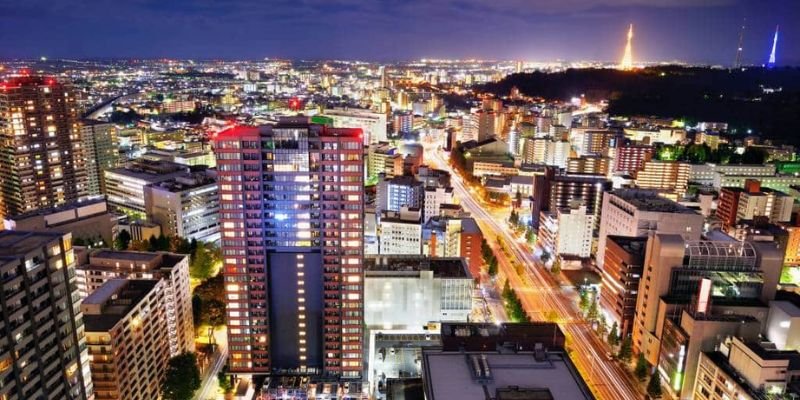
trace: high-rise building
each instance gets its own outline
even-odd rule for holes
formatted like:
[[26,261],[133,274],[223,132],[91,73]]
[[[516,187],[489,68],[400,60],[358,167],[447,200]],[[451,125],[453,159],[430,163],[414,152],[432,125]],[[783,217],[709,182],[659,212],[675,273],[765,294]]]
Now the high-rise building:
[[75,95],[70,87],[51,78],[36,76],[25,76],[12,78],[0,84],[0,154],[0,216],[11,216],[33,210],[75,201],[87,195],[88,187],[81,131],[77,117],[78,112]]
[[118,167],[119,159],[119,146],[116,127],[111,123],[88,120],[84,120],[81,124],[81,134],[85,160],[88,183],[88,195],[98,195],[105,194],[105,179],[104,170]]
[[730,239],[726,241],[686,240],[679,235],[658,233],[649,239],[645,259],[645,264],[637,299],[633,333],[633,344],[635,349],[644,353],[646,359],[654,366],[658,363],[664,335],[664,323],[668,316],[678,315],[690,305],[699,292],[701,280],[706,279],[711,281],[708,296],[719,307],[727,302],[729,307],[737,304],[750,305],[754,303],[765,313],[767,302],[774,299],[782,267],[783,256],[773,243],[765,242],[741,242]]
[[584,174],[593,175],[608,176],[613,162],[611,158],[601,156],[587,155],[579,157],[573,157],[568,159],[566,165],[566,172],[572,174]]
[[365,136],[364,144],[369,145],[387,140],[387,115],[384,113],[379,113],[362,109],[347,108],[343,109],[327,109],[322,113],[333,120],[333,127],[338,128],[360,128]]
[[339,129],[310,124],[307,118],[282,118],[276,126],[236,127],[219,133],[215,141],[220,189],[220,216],[223,254],[231,372],[245,374],[263,374],[279,370],[312,373],[323,372],[344,377],[358,377],[362,375],[363,339],[363,251],[364,185],[363,133],[357,129]]
[[379,215],[382,211],[392,211],[399,212],[403,206],[420,209],[424,206],[425,195],[423,183],[417,180],[414,176],[408,175],[405,175],[379,181],[377,189],[376,200],[376,211]]
[[614,172],[621,172],[629,174],[634,174],[643,168],[644,163],[651,160],[654,150],[652,146],[644,145],[629,145],[617,147],[616,150]]
[[606,310],[611,311],[613,319],[618,323],[621,337],[625,337],[631,333],[640,281],[643,269],[646,245],[648,239],[644,237],[608,236],[605,242],[606,248],[604,252],[605,259],[602,276],[601,303]]
[[600,223],[598,248],[596,258],[597,265],[602,269],[604,268],[606,245],[607,237],[611,235],[635,237],[645,237],[651,233],[662,233],[679,234],[688,240],[694,240],[699,239],[703,229],[704,217],[695,211],[663,197],[659,196],[657,192],[632,189],[620,189],[608,193],[604,196]]
[[76,284],[81,298],[86,298],[107,282],[114,279],[158,279],[164,281],[165,299],[164,304],[168,327],[167,332],[169,344],[169,351],[172,356],[194,351],[194,325],[192,311],[189,270],[189,256],[163,252],[142,252],[101,250],[87,254],[78,254],[78,260],[80,264],[76,270],[77,280]]
[[136,280],[114,279],[107,282],[82,301],[81,308],[85,320],[86,342],[91,359],[90,364],[96,400],[156,399],[160,397],[160,387],[165,378],[170,355],[167,329],[165,289],[161,280]]
[[543,175],[534,175],[534,185],[531,207],[532,226],[538,230],[541,211],[551,211],[568,207],[573,200],[580,200],[587,208],[587,212],[595,216],[595,228],[596,228],[604,192],[611,189],[611,182],[602,177],[589,175],[557,174],[554,168],[548,167]]
[[542,212],[539,229],[539,244],[543,249],[554,257],[567,256],[586,258],[590,256],[592,241],[592,234],[594,227],[594,215],[587,212],[587,208],[579,201],[575,201],[566,208],[559,208],[553,212]]
[[660,161],[653,160],[644,162],[642,169],[636,173],[636,186],[643,189],[649,189],[660,190],[682,197],[686,192],[688,188],[688,182],[690,171],[690,165],[686,163],[673,161]]
[[11,400],[50,399],[74,399],[87,400],[92,398],[93,388],[89,366],[89,358],[85,345],[83,317],[79,307],[80,299],[75,287],[74,262],[75,258],[69,234],[14,231],[1,231],[0,236],[0,272],[3,278],[3,304],[2,323],[6,332],[5,345],[0,349],[3,383],[0,387],[0,398]]

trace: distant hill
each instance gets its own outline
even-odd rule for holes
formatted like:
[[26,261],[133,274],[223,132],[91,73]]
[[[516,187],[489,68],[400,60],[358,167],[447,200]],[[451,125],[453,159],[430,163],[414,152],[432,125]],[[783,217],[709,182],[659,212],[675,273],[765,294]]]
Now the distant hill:
[[743,135],[749,128],[763,137],[786,143],[800,145],[800,69],[796,68],[730,70],[692,67],[664,66],[631,71],[623,71],[608,69],[573,69],[557,73],[547,73],[541,72],[511,75],[499,82],[483,85],[480,90],[506,96],[515,85],[523,94],[553,100],[566,100],[583,94],[591,101],[606,99],[610,101],[609,112],[613,115],[647,115],[682,118],[688,122],[701,121],[723,121],[731,123],[731,130]]

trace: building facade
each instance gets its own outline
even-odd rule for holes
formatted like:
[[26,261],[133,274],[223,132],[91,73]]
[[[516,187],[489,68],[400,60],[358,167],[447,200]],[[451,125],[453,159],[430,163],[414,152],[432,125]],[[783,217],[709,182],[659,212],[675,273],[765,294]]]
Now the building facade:
[[78,107],[74,93],[70,87],[51,78],[35,76],[23,76],[9,79],[0,85],[0,139],[0,216],[11,216],[37,209],[50,207],[78,200],[88,195],[88,185],[83,144],[78,118]]
[[88,185],[88,194],[94,196],[105,194],[105,179],[104,170],[118,167],[119,159],[119,142],[117,136],[117,129],[114,125],[110,123],[87,120],[81,122],[81,131],[82,143],[84,151]]
[[334,129],[309,123],[307,118],[284,118],[275,126],[237,127],[219,133],[215,141],[220,189],[220,215],[224,274],[226,285],[228,331],[231,372],[246,374],[264,374],[279,370],[329,374],[355,378],[362,375],[363,337],[363,254],[364,180],[363,133],[357,129]]
[[219,192],[217,180],[202,171],[173,178],[169,180],[151,184],[144,187],[144,193],[145,211],[148,219],[161,225],[162,233],[169,236],[176,236],[192,240],[213,242],[219,239]]
[[0,389],[0,398],[12,400],[47,399],[51,400],[72,399],[87,400],[92,398],[94,391],[90,371],[83,316],[79,307],[80,300],[75,285],[75,258],[69,234],[13,231],[1,231],[0,236],[0,272],[3,278],[3,324],[7,333],[6,344],[0,350],[0,374],[4,383]]

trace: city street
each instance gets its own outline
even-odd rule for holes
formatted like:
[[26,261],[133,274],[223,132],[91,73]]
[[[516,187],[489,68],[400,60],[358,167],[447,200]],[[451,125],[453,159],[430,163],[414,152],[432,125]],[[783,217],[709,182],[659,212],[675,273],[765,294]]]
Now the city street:
[[[592,332],[589,324],[581,319],[575,303],[540,266],[538,261],[524,245],[517,240],[505,224],[503,216],[491,210],[471,195],[459,176],[453,175],[452,184],[462,207],[476,219],[486,239],[494,250],[499,262],[498,282],[504,282],[508,279],[512,288],[516,290],[527,313],[535,320],[544,321],[546,314],[554,314],[567,337],[567,347],[573,360],[597,397],[603,399],[625,399],[635,400],[643,398],[643,394],[634,378],[617,362],[609,360],[607,354],[612,350]],[[449,170],[447,163],[440,152],[427,148],[425,160],[438,168]],[[523,263],[527,273],[520,277],[516,272],[512,264],[512,260]],[[511,252],[511,257],[507,257],[500,249],[498,239],[503,241],[505,248]]]
[[215,353],[211,362],[211,366],[202,377],[202,382],[200,388],[195,395],[194,400],[210,400],[223,397],[218,394],[218,389],[217,374],[221,371],[227,360],[227,338],[225,329],[217,329],[214,333],[214,339],[217,343],[218,349]]

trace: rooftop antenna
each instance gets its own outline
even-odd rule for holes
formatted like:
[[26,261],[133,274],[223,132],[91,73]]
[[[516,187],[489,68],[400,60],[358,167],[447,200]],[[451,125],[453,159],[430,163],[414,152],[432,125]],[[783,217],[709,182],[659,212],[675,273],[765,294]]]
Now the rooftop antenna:
[[779,34],[779,25],[777,25],[773,39],[772,49],[769,58],[767,65],[768,68],[774,68],[776,63],[776,51]]
[[743,44],[744,37],[746,26],[746,18],[744,18],[741,27],[738,39],[738,44],[735,61],[734,66],[736,68],[740,68],[742,64]]

